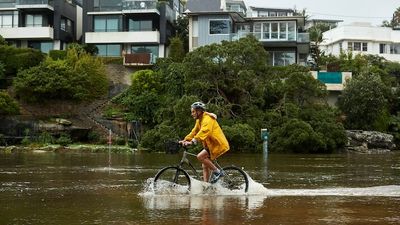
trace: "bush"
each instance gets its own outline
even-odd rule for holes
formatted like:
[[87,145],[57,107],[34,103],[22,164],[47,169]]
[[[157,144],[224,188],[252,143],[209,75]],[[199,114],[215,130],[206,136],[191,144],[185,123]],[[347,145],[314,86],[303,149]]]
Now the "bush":
[[49,57],[53,59],[54,60],[64,60],[66,58],[67,54],[68,53],[64,50],[50,50],[49,55]]
[[38,138],[38,142],[42,144],[52,144],[56,141],[54,141],[54,138],[50,133],[46,132],[44,132],[40,134]]
[[304,152],[313,153],[320,152],[325,149],[326,149],[326,145],[324,144],[322,135],[314,131],[312,127],[307,123],[301,120],[295,119],[290,119],[280,127],[273,131],[271,134],[270,142],[271,146],[271,151],[280,152],[285,152],[290,151],[296,153],[300,153]]
[[0,115],[15,115],[19,113],[19,107],[16,101],[9,96],[5,91],[0,91]]
[[33,67],[38,65],[45,60],[45,54],[44,54],[38,50],[29,48],[16,48],[12,46],[0,45],[0,59],[5,65],[5,71],[6,75],[13,76],[19,71]]
[[0,80],[5,78],[5,67],[4,62],[3,64],[0,60]]
[[168,141],[173,140],[179,140],[179,138],[176,133],[174,127],[161,124],[152,129],[145,132],[140,141],[140,147],[148,148],[149,150],[154,151],[164,151],[165,149],[165,145]]
[[67,133],[62,133],[58,139],[56,140],[56,144],[58,144],[62,146],[66,146],[72,143],[72,139],[71,139],[70,135],[66,134]]
[[91,131],[89,131],[88,136],[88,141],[94,143],[95,143],[100,141],[100,136],[97,132]]
[[254,130],[250,125],[246,124],[235,124],[232,126],[223,126],[222,128],[228,140],[230,145],[230,149],[234,151],[255,151],[256,139],[255,131]]

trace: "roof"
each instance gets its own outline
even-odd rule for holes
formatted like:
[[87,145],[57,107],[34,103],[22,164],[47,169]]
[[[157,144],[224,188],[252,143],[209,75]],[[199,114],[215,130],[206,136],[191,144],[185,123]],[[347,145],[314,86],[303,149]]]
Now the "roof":
[[212,12],[221,11],[221,1],[219,0],[188,0],[186,7],[191,12]]
[[270,8],[258,7],[250,6],[251,9],[255,11],[278,11],[282,12],[283,11],[290,12],[294,12],[294,10],[293,9],[285,8]]

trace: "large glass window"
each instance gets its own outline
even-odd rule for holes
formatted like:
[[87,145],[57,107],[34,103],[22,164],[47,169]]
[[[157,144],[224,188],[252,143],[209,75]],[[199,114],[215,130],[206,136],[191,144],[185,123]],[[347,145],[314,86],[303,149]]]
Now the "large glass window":
[[102,45],[96,45],[96,46],[98,49],[98,55],[101,56],[120,56],[121,54],[121,46],[118,44],[106,44]]
[[122,9],[122,0],[94,0],[94,10],[97,11],[121,11]]
[[37,14],[35,15],[29,14],[27,15],[26,16],[26,27],[40,27],[48,25],[44,22],[44,17],[41,15]]
[[72,33],[73,32],[73,28],[72,23],[73,23],[70,19],[66,18],[61,18],[61,22],[60,20],[61,26],[60,24],[60,29],[69,33]]
[[254,32],[253,30],[254,35],[258,40],[261,39],[262,24],[260,23],[255,23],[254,26]]
[[348,42],[348,51],[368,51],[368,43],[364,42]]
[[152,31],[153,29],[152,20],[136,20],[130,19],[129,22],[129,31]]
[[97,32],[115,32],[122,31],[122,18],[119,16],[96,16],[94,19],[94,31]]
[[158,59],[159,51],[159,47],[157,46],[132,46],[131,49],[132,53],[149,53],[151,57],[150,60],[150,61],[152,64],[156,63],[157,57]]
[[293,64],[297,63],[296,62],[296,56],[295,52],[276,51],[273,51],[269,52],[270,61],[269,63],[274,66],[285,66]]
[[209,23],[209,34],[229,34],[231,29],[230,21],[228,20],[210,20]]
[[[291,41],[296,40],[295,22],[264,22],[266,23],[262,23],[262,39],[267,40],[289,40]],[[258,24],[254,24],[254,33],[258,32],[257,29]]]
[[41,42],[35,41],[32,41],[28,42],[28,47],[32,48],[37,49],[44,53],[49,53],[50,50],[53,50],[53,42]]

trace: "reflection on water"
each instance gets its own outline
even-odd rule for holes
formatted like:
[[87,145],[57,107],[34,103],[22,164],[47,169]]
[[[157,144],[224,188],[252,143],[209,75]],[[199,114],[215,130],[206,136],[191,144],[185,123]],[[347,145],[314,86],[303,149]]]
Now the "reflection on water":
[[234,164],[243,166],[251,178],[248,194],[244,194],[230,191],[217,184],[210,188],[208,183],[193,180],[190,194],[174,190],[160,194],[154,194],[152,187],[152,178],[160,168],[176,163],[179,159],[179,155],[152,154],[113,154],[110,168],[108,154],[58,154],[42,153],[0,154],[0,212],[1,224],[55,224],[59,225],[80,224],[213,224],[280,224],[284,225],[295,224],[313,225],[338,224],[400,224],[400,215],[397,211],[400,207],[400,154],[366,155],[341,154],[337,155],[272,155],[268,158],[248,154],[228,155],[221,160],[224,165]]

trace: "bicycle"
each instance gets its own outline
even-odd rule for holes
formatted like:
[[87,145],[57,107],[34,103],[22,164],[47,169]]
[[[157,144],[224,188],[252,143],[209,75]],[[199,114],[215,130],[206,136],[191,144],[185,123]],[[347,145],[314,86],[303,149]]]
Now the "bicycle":
[[[184,168],[185,164],[191,170],[193,175],[196,179],[201,180],[199,174],[193,165],[190,161],[187,156],[192,156],[196,157],[198,155],[188,152],[186,147],[183,147],[179,145],[180,147],[184,149],[182,157],[179,164],[175,166],[168,166],[163,168],[156,173],[153,183],[153,188],[156,193],[157,188],[157,184],[159,188],[162,183],[167,185],[167,187],[179,187],[183,188],[185,192],[189,193],[191,188],[191,177],[188,172]],[[243,170],[238,167],[234,165],[222,167],[218,164],[217,160],[213,160],[214,165],[215,165],[225,174],[216,182],[221,184],[224,187],[232,191],[238,191],[246,193],[248,191],[249,183],[248,176]],[[179,148],[176,153],[179,152]],[[169,152],[174,154],[175,152]],[[211,175],[209,181],[210,184]],[[211,187],[212,185],[208,186]]]

